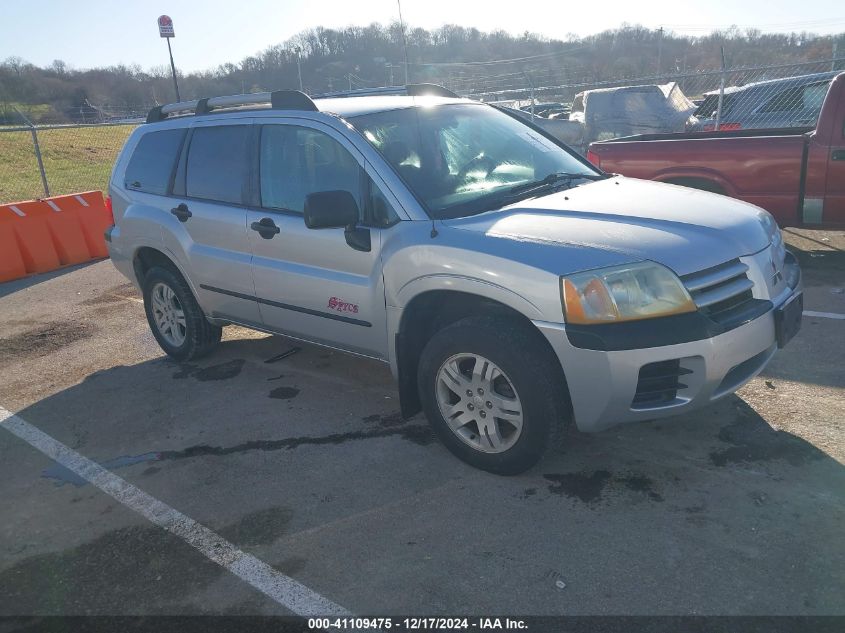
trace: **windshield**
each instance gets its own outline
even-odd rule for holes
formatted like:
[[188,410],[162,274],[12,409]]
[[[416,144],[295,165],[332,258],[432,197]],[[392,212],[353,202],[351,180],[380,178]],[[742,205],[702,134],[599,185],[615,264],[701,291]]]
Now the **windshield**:
[[542,180],[553,174],[583,174],[588,178],[595,178],[598,173],[574,156],[528,126],[492,107],[479,104],[455,104],[432,107],[417,107],[352,117],[351,122],[388,161],[435,218],[457,217],[489,210],[511,200],[513,188]]

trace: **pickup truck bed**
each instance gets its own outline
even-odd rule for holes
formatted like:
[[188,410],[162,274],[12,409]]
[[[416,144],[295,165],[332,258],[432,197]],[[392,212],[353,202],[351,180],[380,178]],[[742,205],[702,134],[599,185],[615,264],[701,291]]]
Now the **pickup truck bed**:
[[736,131],[701,133],[643,135],[593,143],[588,150],[588,159],[606,171],[616,172],[629,176],[689,186],[731,196],[762,207],[772,213],[781,225],[845,226],[845,72],[832,82],[816,128]]

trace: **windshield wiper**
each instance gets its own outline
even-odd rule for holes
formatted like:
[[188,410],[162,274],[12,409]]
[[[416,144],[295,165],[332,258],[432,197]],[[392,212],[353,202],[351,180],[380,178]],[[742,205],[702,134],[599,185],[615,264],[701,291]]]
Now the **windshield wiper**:
[[594,181],[606,179],[609,175],[603,174],[554,172],[539,180],[528,182],[513,186],[503,194],[496,194],[480,198],[466,204],[447,210],[440,215],[440,219],[463,217],[474,215],[498,208],[544,193],[552,193],[564,184],[570,184],[573,180],[584,179]]
[[521,196],[525,194],[532,194],[540,192],[547,189],[556,189],[563,182],[569,184],[574,180],[581,179],[594,180],[600,180],[607,177],[602,174],[559,172],[552,172],[542,179],[514,186],[509,190],[509,194]]

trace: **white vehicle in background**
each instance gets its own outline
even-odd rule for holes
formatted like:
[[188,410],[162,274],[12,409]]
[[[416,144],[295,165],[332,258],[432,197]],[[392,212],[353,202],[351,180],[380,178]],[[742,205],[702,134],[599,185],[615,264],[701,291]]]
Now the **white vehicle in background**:
[[584,125],[583,137],[585,145],[598,141],[640,134],[684,132],[688,126],[694,123],[695,104],[686,97],[676,82],[661,85],[646,85],[587,90],[577,94],[573,100],[569,120]]

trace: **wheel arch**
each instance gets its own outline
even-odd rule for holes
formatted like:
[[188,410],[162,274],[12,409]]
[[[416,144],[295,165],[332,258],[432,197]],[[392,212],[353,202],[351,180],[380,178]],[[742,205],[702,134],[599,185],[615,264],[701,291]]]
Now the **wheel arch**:
[[180,275],[188,284],[196,296],[196,292],[191,281],[178,264],[175,257],[164,252],[161,248],[149,246],[141,246],[135,250],[132,259],[132,264],[134,273],[139,286],[143,287],[144,278],[147,272],[154,266],[159,266],[172,269]]
[[685,169],[681,170],[673,169],[659,174],[654,179],[659,182],[684,186],[696,189],[729,196],[736,197],[736,193],[732,183],[721,175],[717,173],[706,170],[693,170]]
[[[402,310],[392,343],[394,347],[392,356],[400,393],[400,405],[403,418],[410,417],[422,409],[417,388],[417,373],[420,355],[426,344],[435,333],[452,324],[465,318],[475,316],[494,316],[532,333],[555,360],[554,366],[559,373],[558,377],[565,386],[565,377],[561,366],[551,346],[546,338],[523,311],[498,299],[465,290],[442,288],[431,288],[418,293],[409,300]],[[533,308],[532,312],[538,308],[528,303]]]

